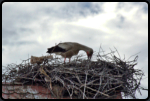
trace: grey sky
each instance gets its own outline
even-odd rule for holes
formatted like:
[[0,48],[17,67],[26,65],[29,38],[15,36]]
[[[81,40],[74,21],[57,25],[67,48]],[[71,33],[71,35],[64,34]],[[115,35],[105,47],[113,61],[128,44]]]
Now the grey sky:
[[[36,3],[28,2],[30,3],[21,2],[6,2],[2,4],[2,65],[5,66],[11,63],[15,63],[19,64],[21,61],[26,59],[32,55],[37,56],[47,55],[46,50],[50,47],[55,45],[55,43],[64,42],[78,42],[94,49],[98,53],[100,44],[102,44],[102,47],[105,53],[110,52],[109,48],[114,49],[113,47],[116,47],[120,54],[122,59],[125,56],[127,60],[130,56],[139,52],[138,65],[134,68],[138,68],[142,69],[145,74],[143,81],[141,83],[142,86],[148,88],[148,26],[148,4],[144,2],[111,2],[107,3],[103,2],[72,2],[74,3],[68,2],[61,3],[55,2],[40,2]],[[142,91],[142,96],[137,93],[137,97],[143,99],[148,97],[148,91]]]

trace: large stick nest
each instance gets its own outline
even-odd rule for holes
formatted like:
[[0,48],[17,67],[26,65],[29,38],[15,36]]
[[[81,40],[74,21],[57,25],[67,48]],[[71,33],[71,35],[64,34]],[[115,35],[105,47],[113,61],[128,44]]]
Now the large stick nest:
[[46,59],[44,60],[43,64],[39,65],[38,64],[32,65],[29,62],[30,59],[25,60],[24,59],[22,63],[18,65],[14,64],[10,64],[6,66],[7,70],[2,75],[2,80],[6,82],[20,82],[24,85],[29,84],[36,84],[41,85],[48,88],[51,92],[54,97],[57,98],[64,98],[68,97],[73,98],[101,98],[106,99],[114,97],[117,92],[123,92],[125,97],[130,96],[136,99],[135,94],[135,93],[137,89],[140,93],[140,87],[139,87],[141,79],[144,74],[141,70],[133,68],[136,64],[137,66],[137,60],[138,56],[135,56],[134,60],[130,61],[121,60],[115,56],[113,51],[111,51],[111,53],[100,55],[99,52],[96,56],[98,61],[93,61],[85,60],[85,58],[82,59],[82,56],[76,56],[76,58],[69,63],[64,64],[61,60],[60,58]]

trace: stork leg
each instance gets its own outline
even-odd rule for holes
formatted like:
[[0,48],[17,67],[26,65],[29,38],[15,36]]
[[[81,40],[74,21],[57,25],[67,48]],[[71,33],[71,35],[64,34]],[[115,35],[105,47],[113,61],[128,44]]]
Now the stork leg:
[[69,58],[69,64],[71,59],[72,58]]
[[65,56],[64,63],[65,64],[66,57]]

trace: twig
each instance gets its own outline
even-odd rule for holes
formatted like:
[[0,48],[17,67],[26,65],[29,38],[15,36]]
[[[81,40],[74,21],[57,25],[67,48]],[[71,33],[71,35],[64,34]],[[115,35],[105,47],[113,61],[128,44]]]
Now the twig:
[[86,88],[87,88],[94,91],[99,93],[105,96],[109,97],[110,96],[101,92],[91,88],[87,86]]
[[84,99],[86,95],[85,96],[85,91],[86,87],[87,77],[88,71],[85,72],[86,75],[84,87],[83,99]]

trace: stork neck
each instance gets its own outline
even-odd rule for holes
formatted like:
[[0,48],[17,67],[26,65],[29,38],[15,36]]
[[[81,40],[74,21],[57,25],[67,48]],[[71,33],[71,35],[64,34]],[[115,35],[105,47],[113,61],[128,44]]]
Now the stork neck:
[[81,50],[85,50],[84,51],[90,50],[90,48],[86,46],[83,45],[79,46],[80,51]]

